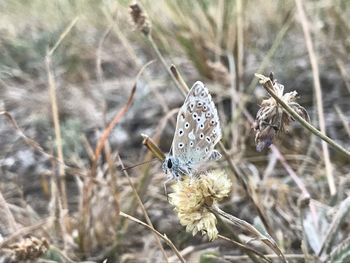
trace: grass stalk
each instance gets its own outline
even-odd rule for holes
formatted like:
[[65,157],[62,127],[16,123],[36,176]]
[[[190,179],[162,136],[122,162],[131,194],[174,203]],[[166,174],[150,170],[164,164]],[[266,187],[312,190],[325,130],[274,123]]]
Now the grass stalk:
[[121,211],[120,214],[120,216],[124,217],[141,225],[149,229],[150,230],[165,241],[177,256],[179,259],[181,263],[186,263],[186,261],[176,247],[172,242],[167,236],[162,234],[156,230],[152,227],[136,218],[129,215]]
[[221,210],[218,206],[214,205],[210,207],[207,208],[216,215],[221,217],[227,221],[227,222],[244,231],[248,232],[256,238],[272,249],[280,258],[283,262],[287,262],[281,250],[276,243],[271,237],[267,236],[266,236],[261,233],[253,226],[247,222],[236,217]]
[[[143,213],[147,223],[154,231],[155,229],[148,215],[146,208],[145,208],[141,199],[129,175],[125,168],[120,156],[119,153],[117,154],[118,160],[122,168],[123,172],[127,179],[130,185],[138,203]],[[158,235],[154,232],[153,232],[155,235],[156,241],[163,255],[164,260],[165,262],[169,262],[167,256],[161,243]]]
[[[176,79],[173,75],[169,68],[169,67],[166,62],[158,47],[154,41],[152,35],[150,34],[149,33],[146,37],[152,47],[157,55],[162,64],[170,76],[173,81],[176,87],[177,86],[178,86],[177,80]],[[180,90],[186,97],[186,92],[185,94],[181,88]]]
[[[322,93],[318,65],[316,53],[315,53],[311,37],[308,21],[304,10],[302,0],[295,0],[302,27],[307,48],[309,55],[311,65],[314,84],[314,89],[316,97],[318,117],[319,121],[320,131],[326,136],[326,127],[325,123],[323,106],[322,97]],[[333,197],[336,193],[336,189],[329,152],[328,146],[326,142],[322,140],[322,145],[323,153],[325,164],[327,179],[329,187],[330,193]]]
[[[58,39],[54,46],[48,51],[45,58],[45,62],[48,80],[48,84],[49,94],[51,104],[52,116],[54,125],[55,139],[58,163],[60,192],[59,195],[60,201],[62,208],[68,211],[68,203],[66,190],[65,177],[65,169],[63,153],[62,144],[62,140],[58,109],[57,100],[56,89],[56,85],[52,68],[51,67],[52,56],[61,43],[69,33],[75,25],[79,19],[77,16],[66,28],[61,34]],[[65,227],[69,227],[67,228],[70,229],[70,224],[69,217],[65,217]]]
[[263,254],[257,251],[256,250],[245,245],[243,245],[238,236],[234,237],[238,240],[233,240],[224,236],[220,235],[218,235],[218,238],[222,239],[231,243],[238,247],[246,253],[254,263],[257,263],[262,262],[253,254],[255,254],[267,262],[272,263],[272,261],[264,256]]

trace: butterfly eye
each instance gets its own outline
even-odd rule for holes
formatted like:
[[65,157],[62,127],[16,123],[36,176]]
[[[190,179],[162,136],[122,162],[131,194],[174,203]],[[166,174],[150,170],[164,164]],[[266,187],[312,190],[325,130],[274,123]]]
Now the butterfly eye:
[[210,125],[214,126],[216,124],[215,120],[211,120],[210,123]]
[[206,140],[209,144],[211,141],[210,137],[208,136],[207,135]]
[[205,91],[201,92],[200,96],[203,97],[205,97],[206,93],[204,92]]
[[201,118],[199,118],[198,117],[197,122],[200,122],[201,120]]
[[187,121],[185,124],[185,128],[187,129],[191,126],[190,125]]
[[193,147],[194,146],[194,142],[192,140],[190,143],[190,147]]
[[204,138],[204,134],[202,133],[200,133],[200,139],[203,139]]
[[203,102],[199,102],[201,101],[197,102],[197,107],[199,108],[203,106]]
[[205,150],[206,153],[210,152],[209,151],[208,147],[206,147]]
[[184,146],[184,144],[183,143],[179,143],[178,146],[178,148],[182,149]]
[[205,114],[206,118],[210,118],[211,117],[211,113],[209,112],[208,112]]
[[169,169],[171,169],[173,165],[171,160],[169,159],[168,158],[167,167]]
[[208,108],[205,104],[202,109],[205,113],[208,109]]
[[204,129],[204,124],[202,124],[204,123],[200,124],[200,128],[203,129]]
[[195,111],[192,115],[193,119],[195,119],[199,116],[198,115]]

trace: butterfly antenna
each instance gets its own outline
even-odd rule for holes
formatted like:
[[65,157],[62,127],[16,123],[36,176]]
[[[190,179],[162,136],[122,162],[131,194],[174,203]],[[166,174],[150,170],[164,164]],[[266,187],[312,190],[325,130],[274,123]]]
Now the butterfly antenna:
[[132,169],[138,166],[153,162],[154,161],[159,159],[155,158],[149,161],[147,161],[140,163],[139,163],[135,165],[127,167],[121,169],[122,171]]

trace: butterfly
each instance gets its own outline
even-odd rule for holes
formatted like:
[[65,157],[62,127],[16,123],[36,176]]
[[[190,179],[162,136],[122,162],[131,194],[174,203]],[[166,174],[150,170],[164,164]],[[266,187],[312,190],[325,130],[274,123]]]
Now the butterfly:
[[175,132],[170,152],[167,154],[162,166],[164,173],[167,174],[168,180],[179,179],[184,175],[192,176],[199,170],[201,166],[209,161],[221,159],[221,154],[213,148],[220,141],[222,134],[217,110],[208,90],[201,81],[197,81],[190,90],[177,116],[177,120]]

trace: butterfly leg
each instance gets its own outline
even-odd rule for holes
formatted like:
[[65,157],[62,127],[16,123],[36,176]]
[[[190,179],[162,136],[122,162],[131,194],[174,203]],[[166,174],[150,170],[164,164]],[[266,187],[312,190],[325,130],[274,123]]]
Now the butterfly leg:
[[209,158],[210,161],[215,161],[219,160],[222,156],[217,150],[213,150]]
[[165,180],[163,184],[164,189],[164,193],[166,196],[168,202],[169,200],[167,190],[167,184],[174,179],[173,178],[173,177],[169,175],[166,180]]

